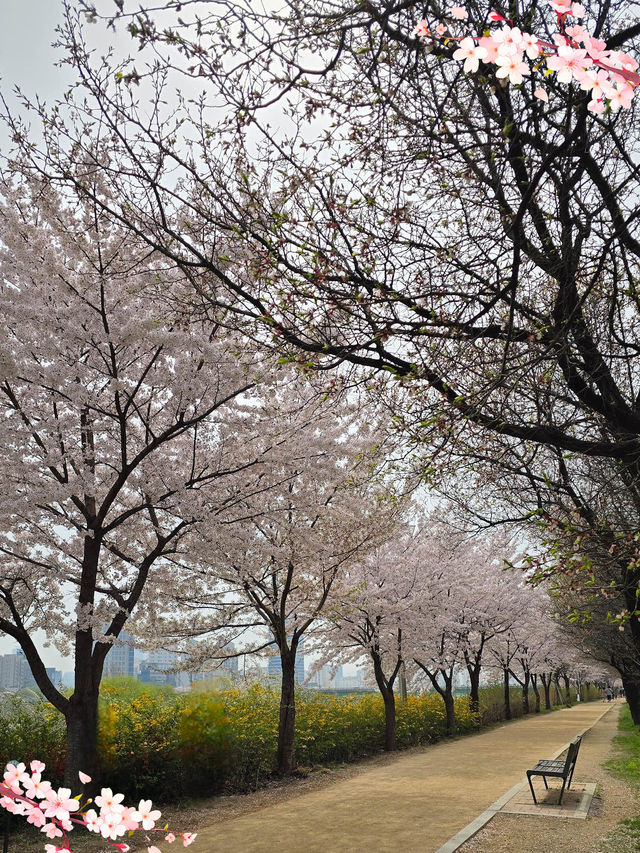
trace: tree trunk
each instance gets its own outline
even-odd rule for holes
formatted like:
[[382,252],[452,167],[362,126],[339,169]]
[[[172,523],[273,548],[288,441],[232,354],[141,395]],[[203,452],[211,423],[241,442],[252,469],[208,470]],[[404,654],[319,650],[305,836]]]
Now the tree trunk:
[[443,694],[443,698],[445,707],[446,719],[446,732],[447,736],[455,736],[457,728],[454,706],[454,698],[451,686],[447,683]]
[[295,664],[296,654],[294,649],[281,648],[280,653],[282,667],[281,694],[279,713],[277,756],[277,771],[280,776],[289,776],[296,770],[295,728]]
[[503,666],[503,688],[504,708],[505,720],[512,720],[512,713],[510,699],[509,674],[509,669]]
[[469,676],[470,684],[469,707],[472,713],[478,714],[480,710],[479,703],[479,689],[481,670],[482,657],[485,644],[485,636],[482,632],[482,641],[472,657],[465,649],[463,654],[467,671]]
[[[372,650],[371,655],[374,666],[374,673],[379,690],[383,699],[385,718],[385,724],[384,747],[385,751],[394,751],[397,749],[396,730],[396,715],[395,698],[393,690],[393,685],[395,678],[395,673],[391,679],[387,680],[384,675],[382,668],[382,663],[380,657],[376,652]],[[395,671],[399,671],[400,666],[399,663]]]
[[570,680],[568,676],[564,675],[563,680],[565,688],[565,704],[570,708],[572,704],[570,690]]
[[94,779],[98,778],[96,755],[97,747],[98,700],[99,690],[88,687],[83,690],[76,689],[71,697],[65,714],[66,724],[66,745],[67,749],[64,778],[64,784],[74,792],[78,790],[79,783],[78,776],[79,771],[86,773]]
[[522,695],[523,713],[526,715],[530,713],[529,692],[530,677],[530,673],[525,669],[524,676],[522,686]]
[[384,689],[383,698],[385,713],[385,738],[384,747],[386,751],[394,751],[397,749],[396,732],[396,717],[395,698],[393,690]]
[[467,665],[467,669],[469,676],[470,684],[469,707],[472,713],[479,713],[479,687],[481,670],[480,666]]
[[545,699],[545,709],[550,710],[552,706],[551,703],[550,693],[551,681],[551,673],[548,676],[542,673],[541,678],[543,684]]
[[640,726],[640,677],[637,676],[633,677],[625,672],[620,672],[625,692],[626,699],[629,707],[633,722],[636,726]]
[[537,682],[537,675],[533,674],[531,677],[531,681],[534,693],[535,699],[534,713],[540,713],[541,707],[541,701],[540,694]]

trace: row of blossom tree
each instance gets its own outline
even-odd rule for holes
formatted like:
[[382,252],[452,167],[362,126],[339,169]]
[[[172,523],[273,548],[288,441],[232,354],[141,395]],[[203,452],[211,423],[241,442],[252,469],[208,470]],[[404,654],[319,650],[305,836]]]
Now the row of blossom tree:
[[[355,390],[340,395],[334,386],[320,389],[251,349],[188,294],[185,276],[135,244],[92,204],[60,199],[47,184],[33,180],[6,186],[0,217],[2,286],[2,455],[0,628],[20,643],[43,695],[66,717],[68,737],[66,775],[69,784],[80,769],[94,771],[99,684],[107,654],[131,618],[141,642],[178,644],[193,663],[224,656],[224,646],[234,639],[240,654],[275,642],[283,664],[277,769],[288,774],[295,768],[295,656],[303,635],[314,632],[338,654],[369,655],[387,712],[387,747],[395,744],[394,686],[401,665],[423,673],[446,702],[448,731],[453,732],[453,669],[462,664],[468,668],[476,707],[480,670],[488,656],[513,673],[515,656],[536,645],[528,611],[536,597],[516,573],[501,572],[505,543],[464,546],[422,520],[417,534],[406,520],[411,510],[390,484],[389,453],[372,414]],[[50,681],[33,635],[37,628],[75,659],[75,686],[68,698]],[[264,641],[246,643],[248,629],[264,629]],[[531,669],[522,665],[526,687]],[[208,633],[214,640],[193,643]]]
[[591,680],[607,679],[606,668],[580,651],[579,643],[570,641],[551,612],[551,603],[545,589],[529,585],[521,573],[504,567],[506,558],[513,556],[503,535],[472,541],[457,536],[432,519],[423,518],[417,531],[413,523],[398,531],[397,536],[349,572],[349,581],[319,633],[319,645],[324,651],[323,661],[361,662],[365,654],[385,704],[386,749],[396,748],[395,719],[396,697],[399,675],[405,670],[410,684],[434,690],[442,697],[445,706],[447,734],[455,734],[454,692],[456,671],[466,670],[470,685],[470,706],[478,712],[481,670],[501,673],[504,687],[504,707],[506,719],[511,717],[509,684],[513,679],[521,685],[525,714],[530,711],[530,690],[535,696],[535,711],[541,708],[540,687],[544,689],[545,706],[549,709],[551,680],[588,666]]

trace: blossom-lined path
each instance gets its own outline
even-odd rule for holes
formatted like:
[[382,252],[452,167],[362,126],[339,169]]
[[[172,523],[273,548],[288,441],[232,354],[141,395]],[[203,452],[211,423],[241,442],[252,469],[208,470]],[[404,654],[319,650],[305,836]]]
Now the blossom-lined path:
[[[515,721],[475,735],[435,745],[399,758],[384,766],[366,770],[354,777],[318,791],[311,792],[242,816],[199,829],[198,850],[208,853],[320,853],[433,853],[478,816],[510,788],[524,779],[526,770],[540,758],[551,757],[579,733],[596,725],[617,706],[593,702],[551,713]],[[589,733],[583,740],[582,752],[589,750]],[[576,770],[576,779],[580,778],[580,758]]]

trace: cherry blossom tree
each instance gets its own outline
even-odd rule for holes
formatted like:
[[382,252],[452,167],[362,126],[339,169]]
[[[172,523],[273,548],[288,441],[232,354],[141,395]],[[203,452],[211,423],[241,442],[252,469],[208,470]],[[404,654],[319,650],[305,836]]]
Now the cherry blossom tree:
[[[106,656],[132,616],[153,608],[157,591],[172,584],[171,560],[184,551],[188,531],[202,515],[203,489],[244,470],[256,458],[243,425],[250,421],[250,393],[260,372],[259,360],[225,332],[175,310],[184,292],[185,281],[90,203],[60,197],[47,184],[25,181],[5,186],[0,212],[0,407],[2,415],[0,466],[3,484],[0,503],[0,630],[17,641],[44,696],[65,716],[67,728],[66,780],[71,784],[79,770],[94,772],[98,692]],[[40,628],[62,652],[74,655],[74,691],[67,697],[51,681],[33,635]]]
[[422,559],[424,552],[417,545],[411,525],[398,517],[398,528],[394,536],[381,546],[366,560],[349,570],[344,586],[326,615],[323,632],[319,632],[316,641],[318,648],[326,654],[324,660],[361,663],[364,655],[369,661],[375,681],[383,700],[385,724],[384,745],[387,751],[396,750],[396,703],[394,689],[405,662],[410,659],[410,650],[405,645],[405,635],[420,618],[416,604],[422,589]]
[[232,640],[237,655],[275,646],[281,662],[281,690],[276,768],[281,775],[289,775],[296,769],[295,730],[295,663],[302,643],[332,601],[336,588],[344,588],[346,576],[390,533],[396,509],[394,489],[385,470],[388,462],[387,448],[372,420],[367,424],[367,411],[355,393],[329,397],[292,375],[251,413],[266,451],[264,463],[252,467],[240,484],[231,481],[227,492],[218,488],[214,499],[229,508],[213,514],[214,524],[199,523],[190,558],[198,557],[197,571],[186,574],[183,586],[172,590],[169,601],[177,594],[183,605],[176,619],[154,620],[153,631],[172,638],[203,636],[199,648],[186,650],[213,659],[225,655],[224,647]]

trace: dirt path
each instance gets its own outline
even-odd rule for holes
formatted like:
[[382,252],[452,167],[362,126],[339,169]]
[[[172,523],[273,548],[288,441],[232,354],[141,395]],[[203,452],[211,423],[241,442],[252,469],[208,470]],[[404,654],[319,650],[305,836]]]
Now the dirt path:
[[[571,739],[603,718],[597,734],[588,736],[582,750],[586,754],[597,741],[605,751],[613,733],[618,712],[597,702],[513,722],[460,740],[438,744],[317,791],[310,792],[251,813],[199,829],[198,850],[207,853],[375,853],[432,853],[524,777],[524,771],[540,758],[554,755]],[[529,849],[517,846],[501,848],[476,846],[473,853]],[[554,852],[566,849],[558,845],[557,831]],[[581,752],[580,773],[584,770]],[[530,848],[542,853],[544,848]]]

